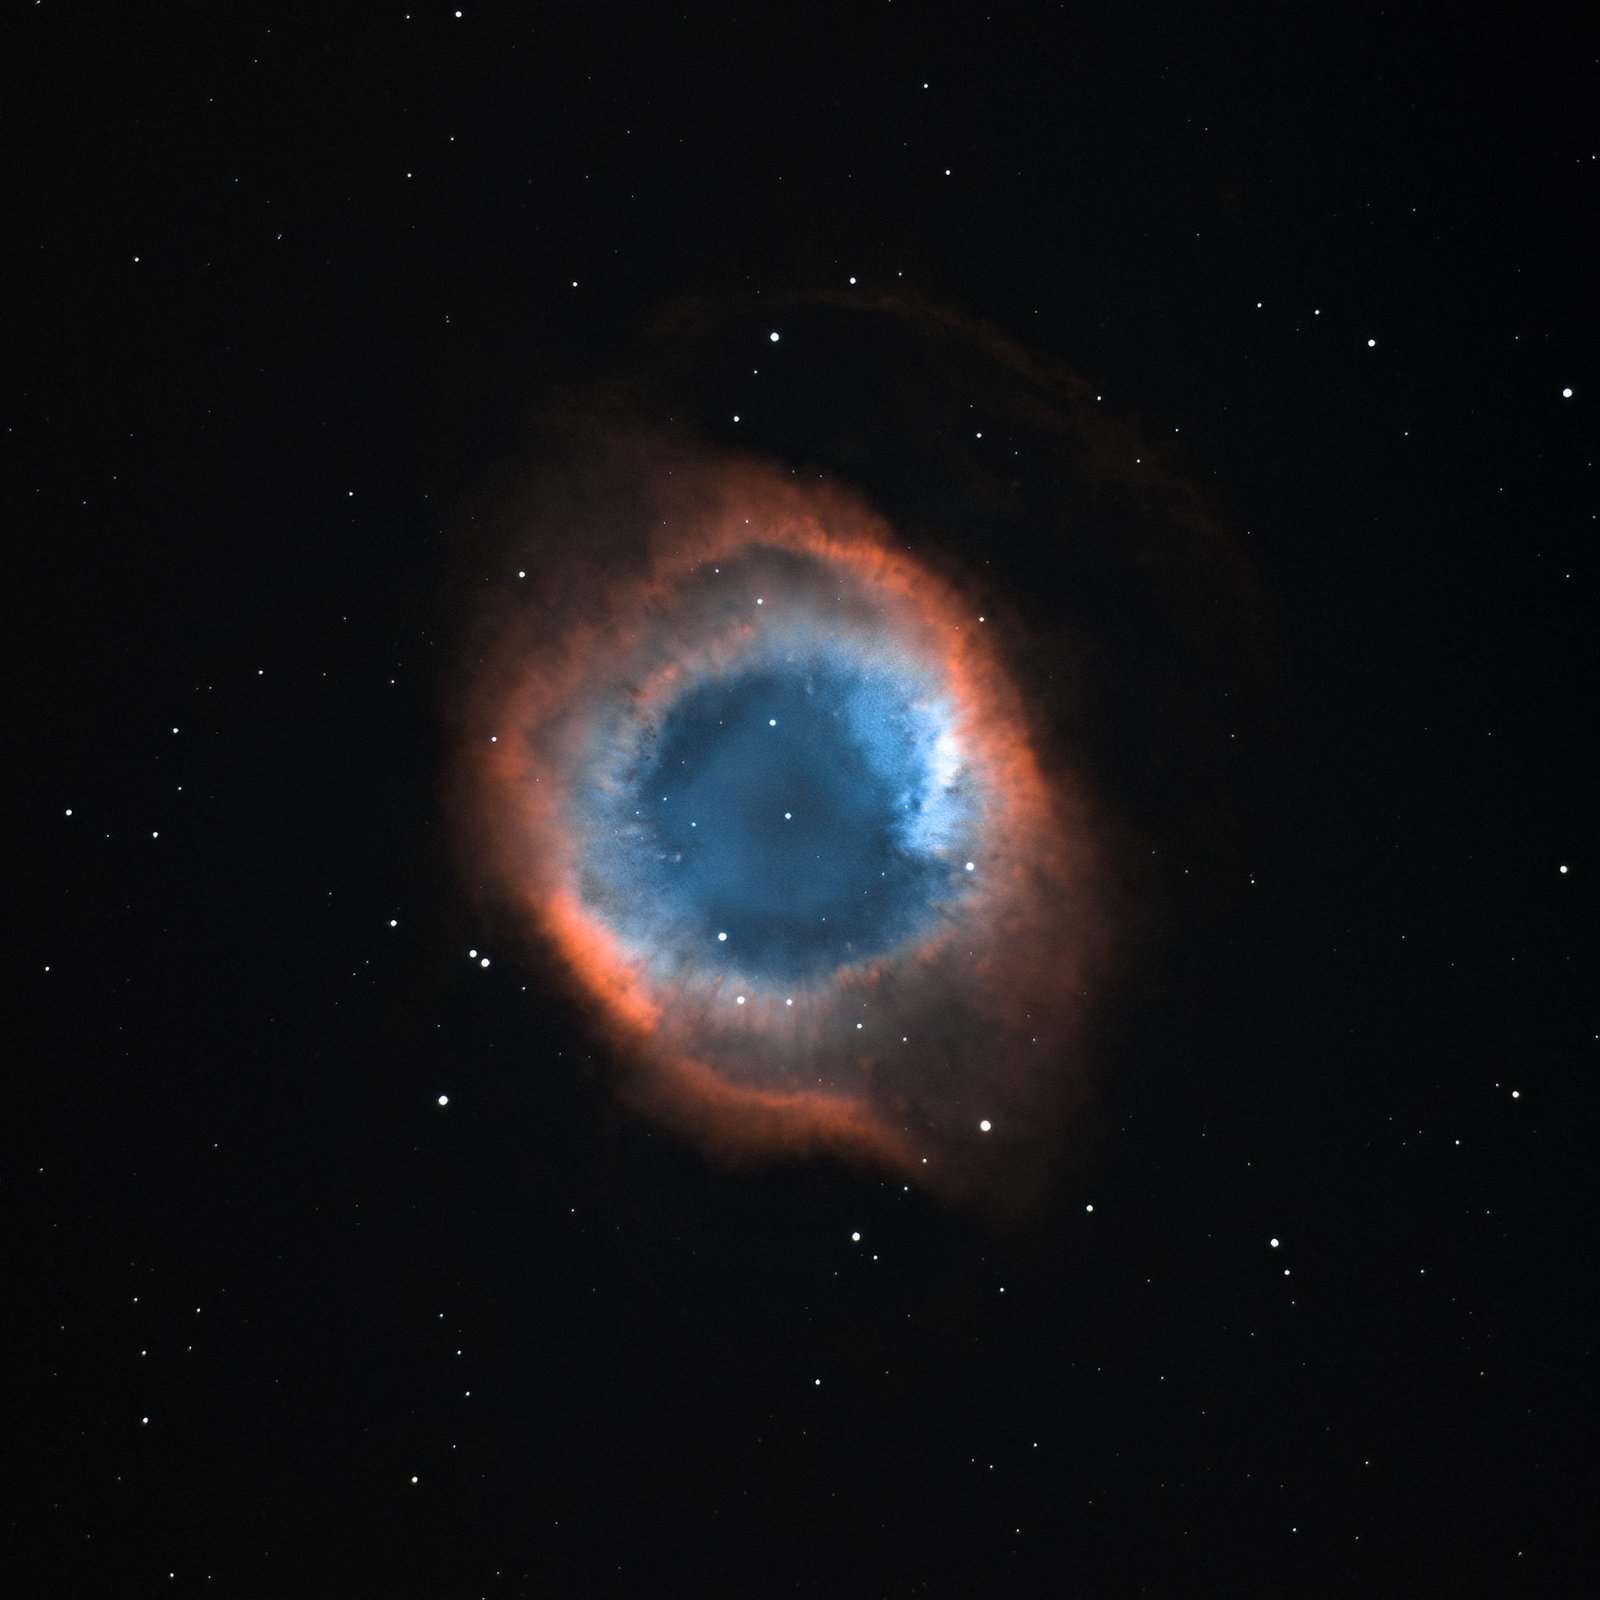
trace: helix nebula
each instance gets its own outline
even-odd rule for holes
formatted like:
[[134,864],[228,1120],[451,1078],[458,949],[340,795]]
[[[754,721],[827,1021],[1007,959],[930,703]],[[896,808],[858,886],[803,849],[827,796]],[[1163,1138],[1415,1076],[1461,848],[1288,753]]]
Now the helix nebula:
[[915,541],[842,474],[798,470],[779,459],[615,415],[565,426],[559,462],[507,520],[517,575],[498,578],[478,620],[465,677],[456,804],[473,881],[562,975],[605,1044],[617,1089],[630,1104],[716,1155],[733,1159],[832,1152],[957,1199],[1033,1183],[1087,1089],[1085,1028],[1125,927],[1124,831],[1043,704],[1033,633],[984,567],[948,540]]

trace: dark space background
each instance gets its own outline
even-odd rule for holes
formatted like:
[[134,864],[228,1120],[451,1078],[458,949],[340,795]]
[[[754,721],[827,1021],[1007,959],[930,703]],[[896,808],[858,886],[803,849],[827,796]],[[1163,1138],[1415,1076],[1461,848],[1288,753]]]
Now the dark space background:
[[[1594,203],[1598,177],[1594,12],[1576,8],[1069,8],[869,2],[851,6],[17,7],[0,37],[8,165],[5,540],[13,693],[4,1163],[7,1594],[1576,1595],[1593,1579],[1593,989]],[[1092,1100],[1045,1204],[1003,1224],[829,1162],[730,1174],[621,1108],[585,1019],[473,908],[441,802],[462,633],[494,559],[483,531],[529,458],[530,416],[556,396],[661,364],[658,329],[694,305],[732,350],[782,325],[764,380],[706,366],[688,426],[819,461],[876,408],[909,480],[983,464],[950,388],[887,380],[867,337],[852,375],[847,295],[984,324],[1080,379],[1218,505],[1260,597],[1248,664],[1199,653],[1189,701],[1126,644],[1090,673],[1102,781],[1159,856],[1149,939],[1100,1021]],[[1043,622],[1096,611],[1015,525],[982,555]],[[1099,616],[1107,640],[1161,633],[1128,595]],[[825,382],[782,363],[830,316]]]

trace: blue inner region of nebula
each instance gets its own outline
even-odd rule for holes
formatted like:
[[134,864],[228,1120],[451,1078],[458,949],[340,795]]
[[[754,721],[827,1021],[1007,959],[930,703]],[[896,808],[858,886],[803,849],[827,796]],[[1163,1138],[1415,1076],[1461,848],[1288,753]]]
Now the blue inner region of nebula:
[[619,805],[631,813],[620,851],[606,853],[607,900],[630,902],[622,920],[656,945],[709,970],[736,970],[750,979],[815,981],[838,967],[893,949],[929,929],[970,881],[963,857],[974,808],[951,751],[947,714],[914,680],[847,657],[765,665],[690,687],[666,710],[652,740],[629,771]]

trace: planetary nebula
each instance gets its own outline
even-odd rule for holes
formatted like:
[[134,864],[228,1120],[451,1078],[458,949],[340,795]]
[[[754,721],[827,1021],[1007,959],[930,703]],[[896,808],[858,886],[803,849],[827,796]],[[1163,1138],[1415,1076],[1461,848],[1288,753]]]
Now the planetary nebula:
[[[630,486],[607,506],[603,552],[575,525],[545,572],[521,580],[485,630],[472,678],[461,786],[474,862],[495,897],[553,953],[614,1045],[627,1094],[651,1113],[723,1155],[832,1150],[900,1171],[948,1193],[982,1188],[1049,1134],[1055,1111],[1079,1083],[1071,1046],[1104,935],[1091,816],[1071,772],[1043,760],[1004,656],[1003,626],[965,582],[919,561],[869,507],[843,487],[741,458],[667,448],[659,441],[615,461]],[[542,539],[558,539],[558,513],[535,515]]]

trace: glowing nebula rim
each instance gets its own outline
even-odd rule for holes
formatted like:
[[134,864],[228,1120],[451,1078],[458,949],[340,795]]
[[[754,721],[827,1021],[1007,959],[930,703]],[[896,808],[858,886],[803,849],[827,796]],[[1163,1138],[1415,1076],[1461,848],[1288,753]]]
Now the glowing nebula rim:
[[[635,1103],[713,1151],[738,1156],[833,1149],[952,1189],[984,1184],[983,1172],[1050,1138],[1062,1105],[1083,1089],[1074,1046],[1107,934],[1097,883],[1101,846],[1083,788],[1066,762],[1048,758],[1003,655],[1003,640],[974,588],[917,559],[889,525],[847,488],[742,458],[677,454],[647,472],[644,492],[617,516],[638,524],[623,556],[597,550],[584,603],[567,610],[555,599],[508,605],[493,622],[473,672],[461,765],[461,809],[474,866],[519,927],[551,951],[626,1066],[625,1089]],[[814,983],[768,982],[723,949],[685,955],[597,882],[594,861],[614,826],[605,791],[685,692],[755,661],[785,658],[785,649],[837,648],[915,685],[937,752],[937,779],[961,798],[946,833],[923,842],[949,861],[953,890],[915,939],[846,964]],[[536,548],[563,535],[556,519],[536,513],[524,533]],[[837,599],[824,614],[817,601],[824,588]]]

